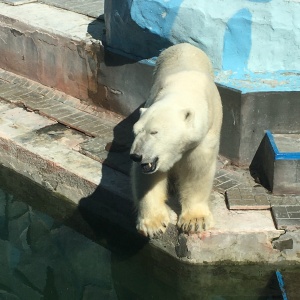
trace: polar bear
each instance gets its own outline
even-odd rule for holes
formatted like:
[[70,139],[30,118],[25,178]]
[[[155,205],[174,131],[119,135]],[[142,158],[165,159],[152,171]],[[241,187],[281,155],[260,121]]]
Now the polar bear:
[[213,226],[213,218],[209,206],[209,200],[214,178],[219,147],[220,133],[222,118],[222,108],[220,96],[214,81],[212,65],[206,54],[198,48],[186,43],[172,46],[161,53],[157,60],[154,72],[154,81],[145,108],[140,109],[141,114],[139,119],[134,125],[133,129],[135,137],[130,152],[130,157],[134,161],[131,172],[133,196],[138,211],[137,222],[137,230],[144,235],[151,238],[164,232],[170,220],[170,209],[166,202],[168,198],[168,181],[170,177],[175,178],[175,185],[178,189],[181,211],[176,225],[185,233],[199,232]]

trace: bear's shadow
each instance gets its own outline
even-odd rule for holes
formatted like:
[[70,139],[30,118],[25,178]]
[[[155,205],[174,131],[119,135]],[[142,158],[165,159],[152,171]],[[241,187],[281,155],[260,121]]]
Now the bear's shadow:
[[[122,173],[128,176],[130,175],[131,161],[129,155],[130,148],[134,137],[132,131],[133,125],[139,117],[139,107],[129,116],[116,125],[113,130],[113,139],[106,144],[105,148],[107,155],[103,162],[102,175],[100,183],[94,192],[87,197],[83,198],[79,201],[78,210],[83,218],[89,225],[97,240],[101,240],[103,245],[115,253],[126,255],[133,255],[141,249],[148,241],[145,237],[141,236],[136,230],[135,226],[136,214],[134,206],[132,201],[127,200],[130,196],[126,199],[107,189],[107,183],[111,181],[111,174],[112,169]],[[129,186],[124,189],[130,191]]]

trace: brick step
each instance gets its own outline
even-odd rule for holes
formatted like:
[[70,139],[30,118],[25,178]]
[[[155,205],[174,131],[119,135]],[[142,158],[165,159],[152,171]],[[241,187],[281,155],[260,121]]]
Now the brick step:
[[133,121],[130,119],[125,119],[118,115],[103,109],[94,110],[92,107],[80,102],[78,99],[57,91],[28,79],[0,69],[0,99],[25,108],[29,111],[33,111],[39,114],[73,129],[81,132],[92,138],[80,144],[80,152],[91,158],[107,165],[127,175],[129,172],[131,162],[129,156],[129,149],[132,142],[132,125]]
[[289,194],[300,194],[300,134],[276,134],[266,130],[266,133],[250,167],[251,170],[262,184],[270,190],[276,195]]

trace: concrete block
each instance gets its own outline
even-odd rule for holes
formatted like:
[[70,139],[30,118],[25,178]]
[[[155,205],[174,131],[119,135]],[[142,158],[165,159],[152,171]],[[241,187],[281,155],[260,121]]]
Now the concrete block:
[[[225,205],[224,198],[215,192],[211,200],[211,207],[215,222],[214,227],[208,230],[198,234],[189,234],[191,235],[180,234],[172,242],[175,247],[176,255],[185,260],[200,263],[223,262],[228,260],[238,262],[252,262],[265,261],[269,263],[278,261],[280,255],[280,251],[273,248],[272,241],[279,238],[284,232],[281,230],[276,230],[269,211],[265,210],[236,211],[228,210]],[[166,247],[161,240],[154,239],[150,242],[163,250]]]
[[[36,134],[37,131],[57,123],[46,118],[19,108],[5,110],[1,113],[2,123],[0,133],[0,149],[2,154],[1,163],[6,166],[16,170],[27,177],[72,200],[76,203],[82,198],[92,193],[101,181],[102,190],[112,190],[121,197],[128,198],[130,194],[129,181],[128,177],[81,154],[73,149],[73,142],[62,142],[55,138],[51,143],[47,134]],[[84,140],[76,134],[73,133],[69,135],[69,140],[77,140],[77,144]],[[76,177],[80,173],[80,178],[85,178],[83,183],[79,183]],[[72,170],[65,170],[71,166],[69,162],[74,162]],[[55,174],[61,174],[56,178]]]
[[152,80],[153,65],[149,65],[146,61],[138,61],[114,53],[103,47],[102,42],[103,38],[104,22],[68,11],[59,9],[38,3],[30,4],[20,7],[6,5],[0,2],[0,17],[1,39],[0,50],[2,54],[0,58],[0,67],[40,83],[46,86],[55,88],[81,100],[86,104],[98,107],[103,107],[120,114],[128,116],[147,100]]
[[229,209],[233,210],[236,209],[240,210],[261,209],[269,209],[270,207],[270,203],[265,191],[260,192],[255,190],[257,189],[255,188],[246,189],[242,187],[244,186],[240,186],[226,191],[226,197],[228,204]]
[[300,92],[274,92],[248,93],[244,94],[237,90],[233,90],[219,85],[219,91],[222,99],[223,109],[223,122],[221,135],[220,152],[222,155],[232,160],[233,163],[240,166],[244,165],[249,166],[264,136],[266,129],[278,133],[284,133],[288,132],[295,133],[300,133],[300,121],[299,116],[300,104],[299,100]]
[[102,103],[103,107],[127,116],[131,114],[147,100],[152,83],[152,76],[154,65],[144,60],[138,60],[113,52],[108,49],[105,49],[104,56],[100,63],[100,71],[98,75],[99,91],[99,95],[101,94],[103,99]]
[[287,194],[300,194],[300,151],[299,153],[300,145],[300,134],[273,134],[269,131],[267,131],[250,166],[251,172],[269,189],[276,195]]

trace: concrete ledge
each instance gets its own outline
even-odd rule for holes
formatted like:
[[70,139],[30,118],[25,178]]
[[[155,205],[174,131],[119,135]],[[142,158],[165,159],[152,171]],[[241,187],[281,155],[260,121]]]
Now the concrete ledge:
[[198,235],[193,235],[187,236],[181,235],[179,241],[180,247],[186,246],[186,253],[181,253],[190,260],[199,263],[233,261],[237,263],[254,262],[278,262],[281,255],[280,251],[273,249],[272,242],[285,232],[276,230],[269,210],[265,210],[257,211],[253,210],[243,211],[232,211],[227,209],[225,204],[224,197],[217,193],[213,195],[211,206],[216,223],[213,229]]
[[56,122],[36,114],[17,107],[12,108],[1,101],[0,111],[1,115],[0,142],[1,156],[1,163],[5,166],[13,169],[25,176],[40,184],[51,191],[55,192],[71,200],[76,204],[81,199],[92,193],[101,182],[101,188],[114,191],[114,194],[124,199],[130,199],[129,194],[129,184],[128,177],[104,165],[81,154],[75,150],[79,143],[85,140],[81,134],[74,132],[66,133],[59,139],[55,138],[51,139],[51,134],[39,132],[40,129],[56,124]]
[[[91,138],[58,124],[54,121],[10,104],[0,102],[0,115],[2,122],[0,129],[0,148],[1,154],[0,163],[13,169],[49,190],[64,196],[74,204],[85,208],[89,213],[119,225],[123,230],[134,233],[134,215],[130,197],[129,177],[79,153],[78,145]],[[286,257],[282,258],[282,251],[273,248],[272,242],[284,234],[284,230],[276,230],[269,210],[257,211],[229,211],[226,207],[224,196],[216,193],[212,195],[212,208],[216,221],[215,227],[209,231],[198,235],[189,235],[179,234],[174,224],[170,225],[166,234],[160,239],[150,241],[150,245],[167,253],[175,258],[194,263],[213,263],[230,261],[235,263],[258,262],[278,262],[283,259],[287,261],[298,261],[297,255],[300,251],[299,244],[295,244]],[[62,126],[58,129],[54,126]]]

